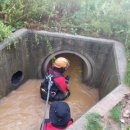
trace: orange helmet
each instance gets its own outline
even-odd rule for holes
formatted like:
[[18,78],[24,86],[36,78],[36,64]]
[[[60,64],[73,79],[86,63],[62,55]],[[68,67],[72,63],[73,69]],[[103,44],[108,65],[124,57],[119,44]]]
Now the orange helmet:
[[56,59],[53,65],[54,67],[59,68],[68,68],[70,64],[69,63],[69,62],[66,58],[62,57],[60,57]]

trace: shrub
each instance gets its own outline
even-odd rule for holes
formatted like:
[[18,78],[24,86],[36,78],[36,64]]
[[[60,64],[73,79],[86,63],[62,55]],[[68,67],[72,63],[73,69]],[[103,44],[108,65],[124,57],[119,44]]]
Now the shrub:
[[113,108],[110,112],[112,119],[117,122],[120,122],[121,112],[122,104],[120,102],[118,105]]
[[0,22],[0,41],[4,40],[3,39],[8,37],[12,32],[12,27],[10,26],[6,26],[1,20]]
[[92,113],[86,116],[88,117],[86,117],[87,121],[86,130],[102,130],[103,128],[100,123],[101,117],[98,113]]
[[128,126],[127,130],[130,130],[130,126]]
[[13,26],[15,22],[19,21],[19,18],[21,20],[24,16],[23,12],[24,14],[24,7],[23,3],[24,5],[24,0],[0,0],[0,4],[1,2],[0,7],[0,11],[4,16],[4,20],[3,18],[4,22],[5,22]]

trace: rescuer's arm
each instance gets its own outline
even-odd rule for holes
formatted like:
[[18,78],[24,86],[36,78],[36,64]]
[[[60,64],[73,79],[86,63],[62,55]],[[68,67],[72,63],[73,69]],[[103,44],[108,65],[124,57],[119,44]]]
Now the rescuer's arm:
[[68,84],[70,80],[70,76],[66,76],[65,78],[66,80],[67,85]]

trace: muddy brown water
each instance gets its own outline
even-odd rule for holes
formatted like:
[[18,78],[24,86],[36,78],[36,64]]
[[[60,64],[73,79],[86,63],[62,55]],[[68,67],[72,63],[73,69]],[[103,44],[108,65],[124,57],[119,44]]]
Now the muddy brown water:
[[[16,90],[12,92],[6,97],[0,100],[0,130],[39,130],[40,128],[40,124],[41,124],[45,106],[45,101],[44,101],[40,98],[39,87],[42,80],[30,79],[22,85]],[[89,89],[91,88],[85,85],[87,84],[82,83],[82,75],[81,77],[82,71],[81,66],[81,61],[78,57],[74,56],[70,60],[71,64],[70,68],[68,70],[67,74],[71,76],[70,85],[69,83],[69,88],[71,92],[71,96],[67,99],[65,100],[69,105],[71,109],[71,114],[74,120],[75,121],[94,105],[96,104],[99,99],[99,97],[98,90],[93,88],[94,89]],[[49,108],[49,104],[48,107],[46,117],[48,117]]]

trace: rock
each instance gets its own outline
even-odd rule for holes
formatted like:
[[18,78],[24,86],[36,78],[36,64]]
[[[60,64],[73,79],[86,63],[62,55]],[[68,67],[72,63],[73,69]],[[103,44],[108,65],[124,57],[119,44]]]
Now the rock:
[[124,114],[123,112],[123,117],[127,118],[130,117],[130,111],[129,110],[125,110]]
[[119,120],[121,121],[120,122],[125,124],[125,120],[123,118]]
[[130,92],[129,94],[125,94],[125,98],[129,100],[130,100]]

